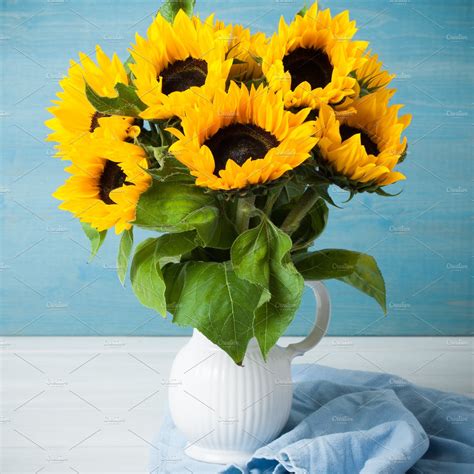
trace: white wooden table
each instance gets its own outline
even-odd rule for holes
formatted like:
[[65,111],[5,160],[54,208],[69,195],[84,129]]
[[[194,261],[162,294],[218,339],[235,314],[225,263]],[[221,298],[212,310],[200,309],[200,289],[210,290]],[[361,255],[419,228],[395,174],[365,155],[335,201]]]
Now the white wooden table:
[[[148,458],[166,406],[168,373],[174,354],[186,342],[186,338],[155,337],[143,338],[27,337],[0,339],[0,423],[0,473],[148,473]],[[451,337],[429,338],[418,337],[404,338],[359,337],[355,338],[326,337],[319,346],[296,362],[317,363],[341,368],[388,372],[425,386],[468,394],[473,394],[472,338]],[[283,338],[282,346],[299,338]],[[174,472],[171,467],[158,472]]]

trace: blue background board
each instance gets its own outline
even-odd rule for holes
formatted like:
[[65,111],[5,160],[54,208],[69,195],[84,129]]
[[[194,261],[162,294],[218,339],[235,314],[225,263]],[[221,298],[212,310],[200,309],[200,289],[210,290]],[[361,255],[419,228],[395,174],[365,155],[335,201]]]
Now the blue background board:
[[[360,28],[357,38],[369,40],[388,68],[398,76],[393,85],[399,89],[396,100],[406,104],[406,111],[413,114],[413,122],[407,133],[410,145],[408,158],[401,168],[409,180],[391,190],[404,189],[399,198],[384,198],[373,195],[359,195],[342,210],[332,209],[328,230],[317,243],[318,248],[338,247],[363,251],[375,255],[387,281],[389,314],[384,318],[375,302],[339,282],[328,283],[333,302],[331,335],[466,335],[472,332],[472,289],[471,276],[472,226],[471,207],[472,165],[472,31],[473,9],[471,1],[377,0],[340,1],[324,1],[336,13],[349,7]],[[63,162],[53,158],[53,146],[44,142],[47,130],[43,123],[48,117],[46,109],[71,58],[77,58],[78,50],[90,54],[99,42],[108,54],[117,51],[123,59],[136,31],[143,34],[160,2],[115,0],[91,1],[47,0],[1,1],[1,123],[2,153],[0,198],[2,219],[0,273],[2,282],[0,334],[7,335],[180,335],[189,333],[143,307],[136,300],[129,286],[122,288],[115,274],[116,236],[109,237],[95,262],[88,263],[88,243],[72,215],[58,210],[51,193],[64,181]],[[282,14],[289,20],[303,2],[288,0],[228,0],[224,2],[198,0],[197,10],[203,17],[216,9],[221,20],[239,22],[271,34]],[[309,331],[315,304],[308,290],[288,334],[299,335]],[[346,195],[335,193],[336,200],[342,202]]]

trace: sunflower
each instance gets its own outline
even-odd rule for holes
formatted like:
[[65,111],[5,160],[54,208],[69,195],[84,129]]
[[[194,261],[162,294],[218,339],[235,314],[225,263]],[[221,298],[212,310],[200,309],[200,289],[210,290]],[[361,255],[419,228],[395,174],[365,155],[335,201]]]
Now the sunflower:
[[395,76],[394,74],[390,74],[385,70],[383,69],[383,65],[381,61],[379,61],[377,54],[372,54],[369,52],[362,55],[356,63],[355,74],[359,88],[356,95],[362,95],[373,92],[383,87],[387,87]]
[[398,117],[398,112],[403,105],[387,105],[394,92],[393,90],[381,89],[376,92],[365,96],[353,102],[352,106],[356,113],[349,113],[345,116],[336,114],[331,107],[324,105],[320,108],[317,124],[320,136],[318,147],[320,154],[319,162],[322,170],[332,181],[344,188],[353,191],[374,191],[382,187],[406,178],[404,174],[393,170],[405,153],[407,142],[406,137],[401,139],[402,132],[409,125],[411,118],[409,114]]
[[355,22],[350,21],[347,10],[332,18],[329,10],[320,11],[315,2],[303,16],[298,15],[290,25],[286,24],[283,17],[280,21],[278,32],[274,34],[268,46],[262,52],[262,69],[271,89],[283,91],[286,107],[310,107],[316,110],[323,104],[344,106],[347,99],[356,95],[357,85],[355,78],[350,75],[359,59],[359,66],[364,60],[360,55],[367,47],[367,42],[350,40],[356,31]]
[[[63,90],[57,94],[58,100],[52,101],[55,105],[47,110],[55,116],[44,123],[53,131],[46,140],[57,142],[58,156],[65,157],[69,149],[84,137],[86,137],[98,127],[100,118],[106,117],[95,110],[86,97],[85,88],[86,83],[93,88],[98,95],[109,97],[114,97],[118,94],[114,87],[118,82],[128,84],[128,78],[124,67],[115,53],[110,60],[98,45],[96,48],[97,64],[84,53],[79,53],[80,63],[71,60],[67,76],[59,82]],[[122,117],[113,117],[112,120],[122,121]],[[133,119],[126,119],[131,123]]]
[[233,60],[225,61],[226,42],[220,39],[211,26],[196,19],[190,19],[181,9],[171,25],[159,13],[148,30],[146,39],[136,35],[136,43],[130,51],[135,62],[129,66],[135,77],[134,81],[139,97],[149,107],[140,115],[146,119],[166,119],[183,113],[185,109],[199,97],[211,97],[217,88],[223,89]]
[[130,138],[137,135],[138,127],[132,126],[123,119],[121,124],[113,122],[106,118],[100,118],[99,123],[100,129],[72,149],[69,156],[73,163],[65,170],[72,175],[52,196],[64,202],[58,208],[71,212],[82,221],[88,223],[99,231],[105,230],[114,226],[117,234],[131,227],[130,222],[135,219],[136,206],[140,195],[149,187],[150,177],[144,169],[147,165],[146,155],[142,148],[121,139],[124,134]]
[[253,86],[249,89],[244,85],[239,87],[235,82],[231,82],[227,93],[222,90],[217,90],[213,101],[203,100],[195,107],[188,110],[181,123],[183,132],[174,128],[167,129],[179,139],[169,147],[171,153],[191,170],[191,174],[196,177],[196,184],[216,190],[240,189],[252,185],[276,180],[288,171],[298,166],[310,156],[310,151],[318,141],[315,135],[315,121],[304,122],[310,111],[308,107],[295,114],[285,110],[281,92],[276,93],[262,86],[257,89]]
[[230,24],[226,25],[223,21],[216,21],[213,25],[213,27],[221,39],[227,42],[226,57],[233,59],[233,64],[229,74],[229,79],[233,79],[239,81],[254,80],[262,77],[262,69],[261,64],[258,60],[259,51],[262,51],[268,41],[266,35],[260,31],[252,35],[249,28],[246,28],[239,24],[234,25]]

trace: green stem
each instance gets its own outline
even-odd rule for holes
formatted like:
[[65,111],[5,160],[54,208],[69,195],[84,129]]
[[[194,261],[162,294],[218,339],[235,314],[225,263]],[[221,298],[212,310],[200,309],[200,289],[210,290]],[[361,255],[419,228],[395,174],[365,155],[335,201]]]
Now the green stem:
[[253,210],[254,210],[255,196],[252,195],[247,197],[238,199],[237,204],[235,223],[237,231],[240,234],[248,230],[249,224],[250,216]]
[[319,198],[319,195],[315,189],[311,187],[308,187],[303,194],[300,199],[292,209],[287,216],[282,224],[281,229],[285,232],[290,235],[298,228],[301,222]]
[[161,124],[155,124],[159,134],[161,143],[161,146],[165,146],[169,145],[168,138],[166,133],[165,130],[162,129]]
[[302,243],[296,244],[292,246],[291,252],[294,252],[300,250],[305,249],[311,246],[312,242],[304,242]]
[[267,198],[263,211],[267,216],[270,216],[272,210],[275,203],[280,195],[281,192],[283,188],[281,187],[277,187],[268,192]]

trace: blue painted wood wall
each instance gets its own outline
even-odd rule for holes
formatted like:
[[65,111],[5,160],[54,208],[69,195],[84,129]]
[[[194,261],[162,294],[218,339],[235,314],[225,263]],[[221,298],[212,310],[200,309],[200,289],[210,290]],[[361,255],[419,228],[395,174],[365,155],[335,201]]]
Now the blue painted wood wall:
[[[472,333],[472,303],[471,256],[473,239],[471,214],[473,81],[472,60],[473,9],[471,1],[384,0],[324,1],[335,13],[349,7],[359,26],[358,38],[370,40],[373,48],[398,77],[393,83],[400,90],[396,97],[414,117],[409,132],[409,155],[401,170],[408,176],[400,198],[388,199],[370,195],[358,196],[342,210],[333,209],[328,230],[317,246],[356,249],[375,255],[387,280],[389,313],[384,319],[374,302],[340,283],[329,283],[334,306],[331,335],[464,335]],[[3,0],[1,4],[1,139],[2,159],[0,196],[2,220],[1,245],[1,335],[174,335],[187,333],[138,304],[129,287],[121,288],[115,273],[116,237],[109,238],[98,258],[88,265],[88,244],[77,223],[69,214],[59,211],[51,194],[64,178],[63,163],[52,158],[53,148],[43,141],[47,131],[42,122],[49,116],[45,110],[57,89],[57,82],[66,71],[69,58],[76,58],[78,50],[91,53],[98,42],[109,53],[117,50],[123,58],[136,30],[143,33],[161,2],[113,0],[93,1],[51,0]],[[199,14],[206,15],[218,8],[220,18],[272,33],[282,13],[288,19],[302,6],[300,0],[228,0],[224,2],[197,0]],[[314,303],[308,293],[289,333],[297,335],[309,330]]]

